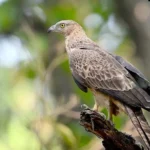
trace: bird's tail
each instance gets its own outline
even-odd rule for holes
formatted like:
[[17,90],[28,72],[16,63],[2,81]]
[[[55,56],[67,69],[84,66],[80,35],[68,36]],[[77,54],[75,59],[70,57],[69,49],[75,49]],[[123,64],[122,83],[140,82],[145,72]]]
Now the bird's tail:
[[146,119],[145,118],[141,109],[135,110],[130,108],[126,106],[125,107],[125,108],[131,120],[139,134],[143,140],[145,144],[146,145],[148,150],[150,150],[150,127]]

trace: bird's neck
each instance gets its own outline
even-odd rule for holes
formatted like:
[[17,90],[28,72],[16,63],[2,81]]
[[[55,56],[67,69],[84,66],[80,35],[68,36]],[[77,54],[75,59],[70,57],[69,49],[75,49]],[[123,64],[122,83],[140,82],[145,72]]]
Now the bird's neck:
[[75,30],[71,33],[69,35],[65,36],[66,40],[65,39],[66,49],[68,53],[69,53],[75,49],[78,48],[82,47],[82,45],[84,45],[88,42],[92,42],[87,36],[83,30],[79,29]]

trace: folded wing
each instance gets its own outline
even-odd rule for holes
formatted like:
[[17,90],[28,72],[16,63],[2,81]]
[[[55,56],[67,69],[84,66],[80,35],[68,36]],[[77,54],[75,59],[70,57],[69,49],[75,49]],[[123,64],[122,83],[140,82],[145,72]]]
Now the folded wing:
[[87,87],[92,88],[112,96],[113,97],[125,104],[129,106],[136,107],[141,107],[148,110],[150,109],[150,98],[148,94],[137,85],[136,81],[130,72],[117,60],[112,56],[104,51],[96,51],[83,49],[76,49],[71,53],[70,58],[70,64],[73,76],[79,83],[85,87]]

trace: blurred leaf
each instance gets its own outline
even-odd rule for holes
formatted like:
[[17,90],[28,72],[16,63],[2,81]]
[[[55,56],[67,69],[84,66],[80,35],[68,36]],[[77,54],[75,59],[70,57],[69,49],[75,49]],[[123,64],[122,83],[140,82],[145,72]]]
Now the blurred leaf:
[[20,150],[40,150],[40,146],[38,141],[35,135],[26,128],[25,129],[24,125],[20,124],[20,122],[19,121],[14,119],[15,120],[12,120],[8,130],[8,135],[7,133],[8,139],[7,144],[8,142],[9,147],[11,147],[11,149]]
[[60,123],[56,125],[56,127],[61,137],[64,141],[64,143],[65,141],[67,145],[71,148],[75,148],[76,146],[76,139],[73,133],[70,128],[69,128],[63,124],[60,124]]
[[20,7],[16,7],[20,4],[16,1],[14,4],[12,0],[9,0],[5,2],[1,5],[0,6],[0,15],[1,13],[0,22],[0,32],[5,31],[3,32],[7,31],[11,31],[18,23],[17,21],[16,23],[16,17],[18,22],[21,16],[21,13],[18,13],[20,9],[18,8]]

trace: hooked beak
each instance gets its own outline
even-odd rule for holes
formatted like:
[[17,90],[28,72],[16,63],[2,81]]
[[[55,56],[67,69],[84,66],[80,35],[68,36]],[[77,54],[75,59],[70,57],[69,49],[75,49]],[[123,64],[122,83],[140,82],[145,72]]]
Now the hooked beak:
[[53,25],[50,27],[49,28],[47,31],[49,33],[55,31],[55,25]]

